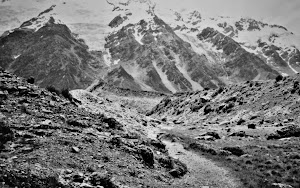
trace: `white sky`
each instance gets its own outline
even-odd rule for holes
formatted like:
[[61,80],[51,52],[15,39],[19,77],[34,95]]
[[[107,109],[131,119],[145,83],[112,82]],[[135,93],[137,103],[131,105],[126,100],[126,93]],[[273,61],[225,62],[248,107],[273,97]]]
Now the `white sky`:
[[[276,24],[285,26],[291,31],[300,36],[300,0],[151,0],[156,2],[159,5],[168,8],[180,10],[187,9],[193,9],[197,10],[208,15],[212,15],[233,16],[235,17],[246,16],[264,21],[268,23]],[[54,4],[58,2],[76,2],[95,10],[103,8],[108,6],[105,0],[83,0],[80,2],[80,0],[9,0],[23,7],[29,8],[31,7],[32,9],[37,8],[37,4],[47,6]],[[124,0],[118,0],[121,1],[126,1]],[[3,9],[0,10],[3,12]],[[0,7],[1,9],[1,2]]]
[[287,29],[293,32],[298,35],[300,35],[300,0],[154,0],[158,4],[165,7],[169,7],[173,9],[181,10],[186,9],[195,9],[199,11],[208,15],[213,15],[232,16],[236,17],[245,16],[264,21],[268,23],[281,25],[287,27]]

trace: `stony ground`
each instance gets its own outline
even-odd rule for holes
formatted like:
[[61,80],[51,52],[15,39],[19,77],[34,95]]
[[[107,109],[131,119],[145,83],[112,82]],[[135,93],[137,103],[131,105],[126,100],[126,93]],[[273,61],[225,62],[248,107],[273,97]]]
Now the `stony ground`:
[[[180,178],[175,179],[171,184],[164,186],[161,185],[156,187],[185,187],[189,188],[194,187],[203,187],[207,186],[214,187],[226,187],[231,188],[238,187],[242,187],[239,180],[233,176],[230,175],[231,173],[229,169],[225,169],[224,166],[219,166],[212,161],[196,154],[196,153],[186,150],[183,147],[180,143],[171,143],[166,139],[159,136],[163,129],[168,129],[170,127],[159,120],[154,118],[148,117],[139,112],[141,106],[145,104],[145,108],[152,106],[153,108],[157,102],[158,98],[153,98],[149,97],[142,103],[137,103],[141,100],[141,96],[132,95],[132,94],[126,96],[110,94],[111,95],[102,95],[108,91],[104,90],[95,92],[95,94],[84,90],[73,90],[71,92],[73,97],[82,102],[83,103],[79,107],[89,111],[105,113],[111,116],[115,116],[118,121],[124,124],[137,124],[133,121],[141,120],[144,127],[144,134],[153,140],[158,138],[165,144],[169,154],[172,158],[178,159],[182,162],[187,165],[187,174]],[[127,105],[127,99],[138,105]],[[131,119],[128,115],[136,114]],[[138,126],[131,126],[131,129],[135,129]],[[111,105],[107,105],[107,103],[111,103]],[[162,126],[166,125],[166,127]]]
[[[168,187],[173,181],[186,173],[185,165],[179,161],[169,157],[164,144],[159,140],[147,138],[143,132],[143,122],[139,118],[128,115],[119,107],[120,111],[113,111],[114,105],[110,105],[111,101],[105,101],[105,105],[111,110],[104,113],[89,111],[79,106],[81,102],[70,97],[65,98],[45,89],[41,89],[7,72],[0,70],[0,95],[1,99],[0,114],[1,118],[0,129],[0,187],[130,187]],[[122,122],[115,119],[122,119]]]
[[183,144],[185,148],[195,152],[228,167],[233,170],[235,175],[241,179],[245,187],[279,187],[284,185],[287,187],[300,187],[300,145],[299,108],[300,110],[299,76],[283,78],[279,77],[275,80],[263,82],[247,82],[242,85],[233,85],[215,90],[206,90],[198,92],[186,93],[177,94],[166,98],[151,111],[147,114],[154,118],[160,118],[164,135],[170,138],[175,142],[179,142]]
[[299,77],[278,79],[274,81],[262,82],[248,82],[243,85],[232,85],[225,88],[188,93],[180,93],[168,96],[149,96],[113,93],[105,91],[89,92],[85,90],[75,90],[64,96],[36,86],[7,72],[0,70],[0,120],[0,186],[5,187],[172,187],[286,187],[299,187],[300,158],[299,153],[300,129],[298,125],[299,103]]

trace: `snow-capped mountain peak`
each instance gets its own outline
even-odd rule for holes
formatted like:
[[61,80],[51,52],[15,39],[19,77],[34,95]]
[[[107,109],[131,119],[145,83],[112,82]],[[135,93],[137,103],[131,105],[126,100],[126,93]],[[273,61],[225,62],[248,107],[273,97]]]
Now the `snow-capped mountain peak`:
[[[275,78],[278,74],[289,75],[300,72],[300,53],[295,39],[295,35],[282,26],[274,25],[250,18],[216,16],[212,17],[198,10],[174,10],[157,5],[150,0],[106,0],[101,4],[104,9],[101,13],[97,8],[78,1],[71,1],[66,4],[60,2],[56,6],[52,6],[35,17],[24,23],[17,29],[29,30],[35,32],[50,23],[57,24],[62,19],[70,29],[84,39],[92,50],[99,50],[95,55],[92,51],[90,56],[102,60],[106,68],[101,76],[106,81],[117,86],[139,90],[158,91],[167,93],[219,87],[227,84],[243,82],[249,80],[263,80]],[[83,45],[84,41],[78,39],[78,44]],[[71,35],[77,41],[76,35]],[[51,25],[59,27],[63,25]],[[13,57],[20,54],[13,54]],[[79,9],[75,9],[78,5]]]
[[109,25],[110,27],[115,28],[117,28],[112,30],[118,30],[122,27],[130,23],[135,24],[142,20],[152,20],[155,14],[154,11],[155,7],[155,3],[151,3],[153,2],[149,0],[128,0],[124,1],[116,0],[107,0],[107,3],[113,7],[112,10],[114,12],[118,12],[119,14],[113,19]]
[[42,12],[36,17],[33,18],[28,21],[24,22],[20,27],[22,29],[27,29],[32,30],[36,32],[37,31],[41,28],[47,24],[64,24],[58,19],[53,18],[55,17],[56,13],[53,11],[56,6],[57,5],[52,5],[51,7]]

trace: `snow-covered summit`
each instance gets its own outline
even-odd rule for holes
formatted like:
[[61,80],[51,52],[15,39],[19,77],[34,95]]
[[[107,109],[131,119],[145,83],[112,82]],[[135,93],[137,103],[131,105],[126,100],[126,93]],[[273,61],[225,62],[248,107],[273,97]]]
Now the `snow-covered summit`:
[[174,28],[179,26],[183,32],[192,34],[195,32],[200,33],[204,29],[208,27],[213,28],[218,31],[226,35],[231,37],[238,42],[246,46],[251,47],[257,47],[257,41],[261,40],[271,45],[273,44],[282,47],[282,48],[295,46],[300,49],[300,42],[299,37],[291,32],[286,28],[280,25],[264,23],[264,22],[250,18],[243,18],[239,17],[235,18],[222,16],[212,17],[202,14],[198,10],[180,12],[172,10],[165,11],[161,11],[162,9],[158,13],[161,17],[161,18]]
[[56,6],[57,5],[52,5],[51,7],[42,12],[36,17],[33,18],[28,21],[24,22],[20,27],[20,29],[27,29],[32,30],[36,32],[37,31],[44,26],[49,23],[56,24],[64,24],[58,19],[53,18],[55,17],[56,13],[54,12],[53,11]]

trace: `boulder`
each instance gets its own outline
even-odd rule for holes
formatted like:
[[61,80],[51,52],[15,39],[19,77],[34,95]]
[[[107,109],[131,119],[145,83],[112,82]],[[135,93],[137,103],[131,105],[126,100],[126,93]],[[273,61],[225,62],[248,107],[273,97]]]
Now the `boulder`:
[[35,83],[35,81],[34,77],[29,77],[27,80],[28,83],[33,84]]
[[14,133],[4,122],[0,121],[0,150],[4,149],[4,144],[9,141],[13,139],[14,137]]
[[162,141],[158,140],[153,140],[153,138],[150,142],[151,145],[159,149],[165,150],[166,148],[166,146]]
[[246,131],[237,131],[239,132],[235,132],[229,135],[230,136],[244,137],[248,137],[248,135],[244,132]]
[[98,186],[96,187],[100,186],[112,188],[119,188],[119,186],[114,183],[112,177],[107,173],[96,172],[92,173],[90,177],[90,181],[93,186]]
[[194,138],[197,140],[201,140],[210,141],[215,141],[216,139],[212,136],[199,136]]
[[288,126],[276,131],[276,133],[271,133],[273,134],[268,135],[267,139],[269,140],[272,139],[278,139],[292,137],[300,137],[300,127],[296,125],[291,125],[289,126]]
[[237,122],[237,125],[240,125],[244,123],[245,122],[247,122],[245,120],[241,118],[241,120],[240,118]]
[[174,177],[177,178],[179,178],[183,176],[187,173],[188,170],[186,165],[178,160],[173,160],[173,169],[169,171],[169,174]]
[[221,138],[218,133],[214,132],[208,132],[203,135],[204,136],[211,136],[215,138],[216,139],[221,139]]
[[254,124],[248,124],[248,129],[256,129],[256,125]]
[[79,172],[73,175],[73,181],[75,182],[82,183],[84,179],[84,174],[80,172]]
[[214,132],[207,132],[203,134],[195,138],[195,139],[200,140],[202,140],[213,141],[217,139],[221,139],[221,138],[218,133]]
[[67,119],[67,124],[77,127],[85,128],[90,126],[89,125],[87,121],[85,120],[70,119],[68,121]]
[[204,115],[208,114],[214,110],[212,108],[211,105],[206,105],[204,108]]
[[213,148],[206,144],[194,143],[196,142],[189,144],[189,148],[190,148],[196,151],[199,151],[207,153],[214,155],[217,155],[217,151]]
[[122,123],[121,125],[116,119],[112,118],[105,118],[104,117],[103,122],[108,124],[109,128],[114,129],[122,129],[123,125],[122,127]]
[[138,151],[139,153],[142,157],[146,165],[150,166],[148,167],[153,167],[154,163],[154,154],[151,148],[144,145],[140,145],[138,148]]
[[238,146],[233,146],[231,147],[224,147],[223,150],[231,152],[232,154],[237,156],[241,156],[246,153]]
[[220,150],[218,153],[218,155],[223,156],[228,156],[232,154],[231,152],[224,150]]
[[2,91],[0,91],[0,98],[1,100],[5,100],[9,97],[7,97],[7,93],[6,93]]
[[79,153],[80,151],[81,150],[77,147],[72,147],[72,152],[75,153]]

